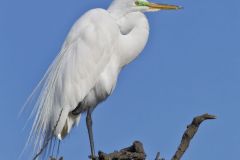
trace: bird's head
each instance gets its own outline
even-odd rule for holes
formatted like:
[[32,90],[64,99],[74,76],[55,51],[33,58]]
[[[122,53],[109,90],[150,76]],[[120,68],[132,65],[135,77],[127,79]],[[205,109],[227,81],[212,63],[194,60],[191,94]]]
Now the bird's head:
[[177,10],[182,8],[182,7],[175,5],[163,4],[150,2],[146,0],[114,0],[111,5],[109,9],[111,11],[115,11],[128,12],[138,12],[136,11],[145,12],[149,12],[163,10]]

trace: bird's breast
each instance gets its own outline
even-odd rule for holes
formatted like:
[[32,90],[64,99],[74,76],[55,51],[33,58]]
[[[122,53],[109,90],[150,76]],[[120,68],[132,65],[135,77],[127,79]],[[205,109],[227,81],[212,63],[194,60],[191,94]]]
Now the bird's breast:
[[116,85],[119,73],[121,69],[118,64],[117,60],[119,60],[114,56],[113,56],[110,61],[107,65],[104,70],[99,77],[95,85],[91,90],[84,100],[84,101],[86,108],[93,107],[94,107],[99,103],[105,100],[113,91]]

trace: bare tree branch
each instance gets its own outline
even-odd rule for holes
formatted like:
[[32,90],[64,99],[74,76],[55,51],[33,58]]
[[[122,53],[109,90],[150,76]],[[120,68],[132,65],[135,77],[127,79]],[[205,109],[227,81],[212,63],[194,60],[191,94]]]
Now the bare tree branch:
[[125,148],[119,151],[116,151],[112,153],[108,154],[106,154],[100,151],[98,154],[99,154],[98,160],[133,160],[145,160],[146,156],[142,143],[138,141],[135,141],[132,146]]
[[[94,158],[89,157],[94,160],[144,160],[146,159],[146,155],[144,150],[143,145],[140,141],[135,141],[131,146],[120,150],[121,151],[115,151],[111,153],[107,154],[101,151],[98,152],[98,157]],[[191,141],[194,136],[197,132],[200,125],[203,121],[212,119],[216,119],[216,116],[207,114],[203,114],[203,115],[195,117],[190,125],[188,125],[186,130],[183,135],[182,138],[181,142],[176,152],[172,158],[171,160],[180,160],[188,148]],[[156,157],[155,160],[164,160],[164,159],[160,157],[160,152],[158,152]],[[58,159],[52,158],[49,159],[52,160],[56,160]],[[60,160],[63,160],[63,157],[61,157]]]
[[192,139],[198,130],[198,129],[200,125],[203,121],[212,119],[216,119],[216,116],[207,114],[203,114],[203,115],[195,117],[190,125],[188,125],[186,130],[183,135],[182,138],[181,142],[176,152],[172,158],[172,160],[180,160],[181,158],[184,154],[186,150],[187,150]]

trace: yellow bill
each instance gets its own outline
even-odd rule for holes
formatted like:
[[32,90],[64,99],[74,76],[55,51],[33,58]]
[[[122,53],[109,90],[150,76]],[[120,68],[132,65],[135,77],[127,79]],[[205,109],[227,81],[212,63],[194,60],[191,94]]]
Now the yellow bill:
[[164,4],[154,3],[144,0],[138,0],[134,3],[138,6],[145,6],[149,8],[151,10],[178,10],[183,8],[180,6],[174,5]]
[[163,4],[153,3],[149,2],[147,6],[151,9],[155,9],[166,10],[178,10],[183,8],[181,6],[173,5]]

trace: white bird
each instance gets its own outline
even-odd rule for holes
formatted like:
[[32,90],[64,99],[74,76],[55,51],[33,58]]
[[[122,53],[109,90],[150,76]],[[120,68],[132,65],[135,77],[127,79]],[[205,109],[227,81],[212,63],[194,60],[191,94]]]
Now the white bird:
[[176,10],[181,8],[175,5],[169,5],[152,3],[145,0],[114,0],[107,10],[98,8],[90,10],[78,19],[71,29],[64,43],[60,52],[30,97],[28,102],[37,95],[38,96],[33,111],[35,118],[30,136],[35,145],[36,149],[40,152],[45,145],[47,145],[49,141],[55,137],[62,140],[69,134],[74,125],[78,123],[82,113],[87,112],[86,120],[90,142],[91,152],[92,157],[95,157],[92,127],[92,121],[91,114],[96,106],[107,98],[114,90],[118,77],[119,73],[123,67],[132,61],[138,56],[145,46],[147,42],[149,34],[149,26],[148,21],[143,12],[165,10]]

